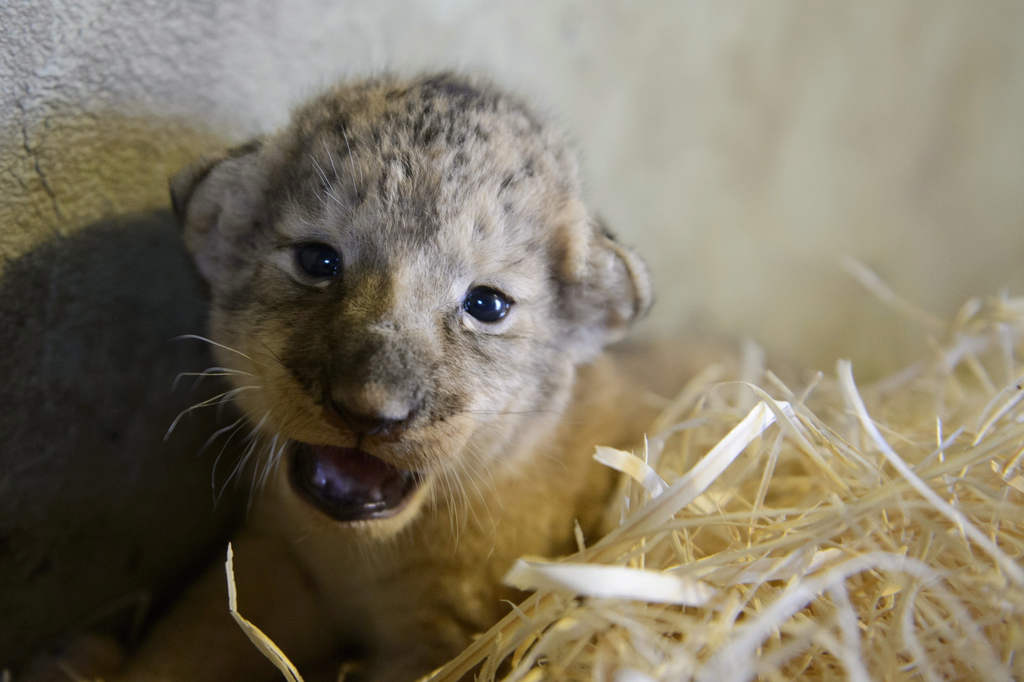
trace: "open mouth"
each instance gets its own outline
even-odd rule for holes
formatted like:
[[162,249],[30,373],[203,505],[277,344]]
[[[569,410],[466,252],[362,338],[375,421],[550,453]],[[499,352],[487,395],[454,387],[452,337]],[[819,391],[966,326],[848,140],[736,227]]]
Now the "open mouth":
[[422,476],[416,472],[402,470],[359,449],[295,443],[291,454],[290,473],[293,484],[309,502],[336,520],[345,522],[387,518],[399,512],[422,481]]

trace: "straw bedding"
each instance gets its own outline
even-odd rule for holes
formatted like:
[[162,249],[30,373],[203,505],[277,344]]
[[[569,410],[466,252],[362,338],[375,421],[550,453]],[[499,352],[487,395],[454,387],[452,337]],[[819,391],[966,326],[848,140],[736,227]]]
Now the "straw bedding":
[[849,362],[803,386],[787,386],[769,372],[747,372],[749,382],[725,382],[713,367],[696,378],[665,411],[644,449],[633,454],[599,448],[597,459],[628,474],[604,539],[559,562],[521,559],[505,580],[535,593],[430,680],[456,680],[470,670],[481,680],[593,680],[614,682],[830,679],[873,680],[1024,679],[1024,599],[1024,400],[1024,300],[1005,297],[969,302],[937,338],[930,355],[901,373],[871,384],[857,386]]

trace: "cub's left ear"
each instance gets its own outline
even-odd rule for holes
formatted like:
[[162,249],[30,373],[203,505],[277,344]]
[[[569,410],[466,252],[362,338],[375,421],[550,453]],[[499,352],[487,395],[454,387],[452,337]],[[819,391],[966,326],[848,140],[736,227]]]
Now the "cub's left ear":
[[646,314],[653,301],[652,285],[645,262],[634,252],[616,241],[601,220],[591,218],[583,239],[569,249],[563,271],[569,281],[563,284],[561,293],[564,311],[568,313],[573,329],[569,332],[576,342],[582,358],[592,357],[606,344],[621,339],[635,322]]

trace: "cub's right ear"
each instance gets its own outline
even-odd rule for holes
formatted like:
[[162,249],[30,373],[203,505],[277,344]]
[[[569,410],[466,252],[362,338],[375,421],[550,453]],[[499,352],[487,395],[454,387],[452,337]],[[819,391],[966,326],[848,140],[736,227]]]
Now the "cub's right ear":
[[266,172],[260,162],[261,140],[257,139],[243,146],[203,156],[179,172],[170,180],[170,193],[173,210],[184,231],[184,240],[195,261],[201,275],[213,286],[231,276],[231,268],[240,262],[238,248],[246,244],[251,245],[255,240],[247,237],[255,230],[259,230],[263,222]]

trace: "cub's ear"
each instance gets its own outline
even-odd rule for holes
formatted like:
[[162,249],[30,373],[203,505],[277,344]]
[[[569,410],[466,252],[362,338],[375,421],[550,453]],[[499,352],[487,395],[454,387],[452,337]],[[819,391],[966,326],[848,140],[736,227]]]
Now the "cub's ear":
[[263,141],[257,139],[242,146],[203,156],[179,172],[170,180],[170,193],[173,210],[183,228],[186,246],[192,254],[201,275],[213,286],[231,276],[231,271],[242,259],[239,247],[253,244],[252,233],[261,231],[264,220],[265,171],[259,159]]
[[601,220],[589,217],[584,238],[568,249],[568,258],[563,267],[563,273],[568,275],[568,282],[562,285],[561,298],[573,329],[569,330],[580,352],[581,359],[592,357],[606,344],[621,339],[636,321],[645,315],[653,301],[652,284],[644,261],[634,252],[616,241]]

